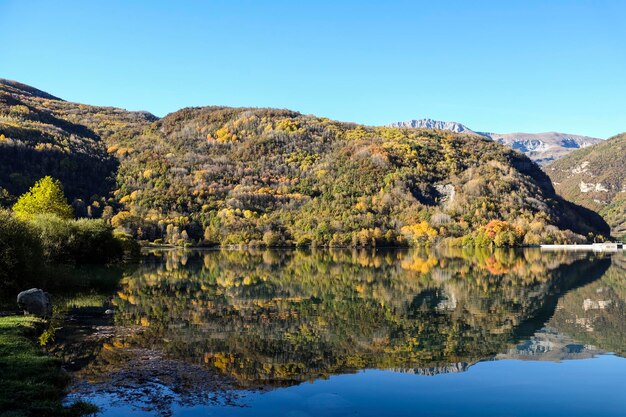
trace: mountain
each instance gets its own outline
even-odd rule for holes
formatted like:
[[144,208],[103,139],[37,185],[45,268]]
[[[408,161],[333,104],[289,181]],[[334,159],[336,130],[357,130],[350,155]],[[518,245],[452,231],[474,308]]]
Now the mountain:
[[610,225],[615,236],[626,236],[626,177],[624,167],[626,160],[626,133],[611,138],[587,148],[578,150],[548,165],[545,170],[552,180],[558,193],[570,200],[600,213]]
[[513,133],[501,134],[493,133],[483,134],[495,141],[510,147],[523,153],[536,162],[541,165],[547,164],[554,160],[561,158],[574,150],[584,148],[602,142],[602,139],[595,138],[584,136],[567,134],[555,132],[549,132],[536,134],[528,133]]
[[0,87],[0,187],[5,188],[5,202],[18,195],[44,174],[61,178],[79,216],[101,217],[139,239],[161,243],[185,244],[322,245],[368,246],[436,242],[445,239],[458,243],[508,245],[524,243],[581,241],[588,235],[608,234],[608,227],[595,213],[564,201],[555,192],[548,177],[525,156],[477,135],[452,133],[444,130],[369,127],[277,109],[210,107],[185,108],[159,119],[150,114],[67,102],[19,83],[2,81]]
[[468,128],[460,123],[454,122],[439,121],[426,118],[428,119],[419,119],[401,122],[397,122],[389,125],[390,127],[407,128],[421,128],[430,129],[445,130],[454,132],[459,133],[477,133]]
[[575,135],[555,132],[537,133],[492,133],[475,131],[462,124],[455,122],[438,121],[430,119],[418,119],[401,122],[396,122],[388,125],[392,127],[413,128],[423,128],[454,131],[452,132],[474,134],[485,137],[510,147],[525,154],[532,160],[541,165],[544,165],[552,161],[560,158],[574,150],[587,147],[602,141],[601,139],[585,136]]

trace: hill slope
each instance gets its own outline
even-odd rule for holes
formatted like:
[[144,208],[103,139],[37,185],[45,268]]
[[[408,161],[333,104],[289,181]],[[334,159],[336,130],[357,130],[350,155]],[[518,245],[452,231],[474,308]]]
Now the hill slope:
[[186,108],[158,120],[150,114],[66,102],[14,83],[3,82],[1,98],[5,104],[0,109],[0,134],[5,135],[0,148],[0,161],[11,162],[15,152],[24,152],[10,165],[2,165],[0,184],[15,195],[43,174],[60,177],[72,199],[82,199],[87,208],[81,215],[101,216],[140,239],[176,243],[353,245],[358,246],[431,242],[444,238],[463,238],[481,242],[498,240],[499,244],[578,240],[570,230],[583,235],[608,233],[608,226],[593,213],[564,201],[556,195],[548,177],[524,156],[483,137],[436,130],[371,127],[333,121],[286,110],[218,107]]
[[586,234],[592,231],[603,233],[608,230],[602,223],[556,196],[547,176],[524,156],[489,140],[471,135],[461,135],[442,131],[367,127],[299,114],[288,110],[207,107],[183,109],[160,120],[142,135],[116,145],[132,150],[120,157],[118,200],[124,204],[123,223],[131,230],[141,230],[142,237],[151,239],[163,235],[163,225],[177,224],[165,232],[165,239],[172,242],[183,237],[182,230],[193,240],[203,232],[193,225],[202,224],[205,240],[232,244],[253,242],[330,244],[343,245],[395,244],[403,239],[429,240],[435,235],[450,237],[470,235],[493,219],[505,220],[529,232],[535,226],[537,233],[528,233],[529,239],[551,239],[548,224]]
[[544,165],[554,160],[561,158],[574,150],[586,147],[601,142],[602,139],[556,132],[536,133],[498,133],[478,132],[471,129],[466,126],[456,122],[452,122],[438,121],[430,119],[418,119],[408,121],[392,123],[390,127],[419,128],[426,128],[452,131],[456,132],[471,133],[488,138],[517,150],[525,154],[531,159],[540,165]]
[[13,81],[0,79],[0,190],[0,199],[4,198],[8,204],[17,196],[25,192],[37,180],[46,175],[54,176],[64,184],[66,193],[74,202],[79,215],[86,215],[86,207],[93,202],[100,206],[103,198],[108,196],[115,189],[115,178],[119,162],[115,156],[107,154],[107,146],[103,138],[109,139],[119,134],[128,135],[137,134],[142,127],[157,118],[147,113],[131,112],[114,108],[89,106],[65,101],[29,86]]
[[626,151],[626,134],[621,134],[593,146],[573,152],[565,157],[547,166],[546,171],[553,181],[558,192],[566,198],[586,207],[599,212],[611,226],[614,234],[618,236],[626,236],[626,177],[625,173]]

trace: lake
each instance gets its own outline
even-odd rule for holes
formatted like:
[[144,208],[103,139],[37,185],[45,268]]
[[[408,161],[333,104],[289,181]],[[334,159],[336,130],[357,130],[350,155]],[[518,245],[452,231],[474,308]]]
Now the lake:
[[100,416],[482,416],[625,416],[626,410],[626,257],[623,253],[542,252],[536,249],[502,251],[472,250],[323,250],[300,251],[168,250],[145,252],[140,263],[119,271],[118,281],[95,292],[70,295],[63,300],[65,314],[50,351],[62,358],[74,381],[67,402],[83,399],[101,406]]

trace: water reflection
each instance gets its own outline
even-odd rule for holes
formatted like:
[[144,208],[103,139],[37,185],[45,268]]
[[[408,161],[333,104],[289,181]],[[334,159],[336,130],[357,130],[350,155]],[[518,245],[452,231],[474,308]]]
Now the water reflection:
[[[553,360],[590,356],[604,349],[623,354],[626,289],[621,266],[607,254],[543,253],[536,250],[498,252],[453,250],[441,252],[421,251],[172,251],[150,252],[139,267],[121,280],[119,291],[113,296],[114,325],[103,342],[64,344],[63,355],[89,359],[73,363],[76,374],[94,384],[127,367],[139,352],[154,363],[175,360],[234,379],[232,385],[250,387],[284,386],[367,368],[391,369],[426,374],[463,371],[477,361],[494,358],[536,358],[549,349],[551,354],[543,357]],[[71,350],[89,349],[88,354]]]
[[558,302],[555,313],[547,325],[556,329],[587,345],[592,345],[621,356],[626,356],[626,255],[614,255],[612,265],[600,278],[587,285],[573,290],[564,295]]

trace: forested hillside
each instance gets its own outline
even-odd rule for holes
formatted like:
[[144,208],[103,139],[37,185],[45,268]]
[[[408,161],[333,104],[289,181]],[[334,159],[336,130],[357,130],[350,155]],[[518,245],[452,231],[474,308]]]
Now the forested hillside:
[[137,134],[142,126],[157,118],[147,113],[129,112],[120,109],[89,106],[64,101],[39,90],[16,82],[0,79],[0,203],[9,204],[18,196],[26,191],[39,179],[47,175],[53,176],[62,182],[66,193],[74,203],[77,214],[99,216],[116,184],[115,178],[119,163],[116,157],[107,153],[104,139],[114,138],[117,134]]
[[594,213],[561,200],[555,193],[548,177],[525,156],[485,138],[443,131],[362,126],[276,109],[208,107],[183,109],[159,120],[147,113],[69,103],[17,83],[2,82],[0,121],[2,171],[0,185],[15,196],[41,176],[51,175],[61,179],[70,198],[82,200],[87,208],[78,214],[100,216],[139,239],[174,244],[344,245],[359,246],[433,243],[447,237],[458,244],[507,245],[576,241],[608,234],[608,226]]
[[611,227],[614,235],[621,237],[626,237],[626,174],[625,170],[626,156],[626,134],[621,134],[598,144],[574,152],[546,167],[546,171],[553,181],[559,194],[572,201],[600,213]]

